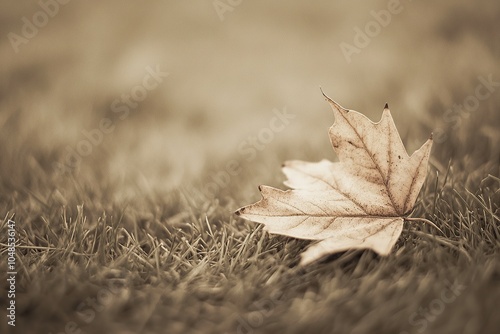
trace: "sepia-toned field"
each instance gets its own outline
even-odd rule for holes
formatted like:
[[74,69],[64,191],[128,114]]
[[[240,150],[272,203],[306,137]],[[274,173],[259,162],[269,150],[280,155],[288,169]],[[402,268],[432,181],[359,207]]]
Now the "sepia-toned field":
[[[216,0],[212,2],[156,2],[108,1],[93,5],[80,1],[45,0],[27,3],[6,2],[0,6],[0,209],[1,333],[474,333],[495,333],[500,326],[497,309],[500,305],[500,65],[500,3],[493,1],[379,1],[364,3],[318,1],[314,3]],[[369,251],[346,251],[304,268],[298,267],[299,255],[311,242],[267,234],[259,225],[238,218],[232,212],[261,198],[257,186],[263,184],[285,189],[280,168],[283,160],[336,160],[327,133],[335,119],[319,88],[346,108],[358,110],[377,122],[387,101],[408,152],[414,152],[433,132],[434,142],[427,179],[417,202],[415,216],[426,217],[443,230],[444,236],[418,222],[406,223],[397,245],[387,258]],[[15,265],[9,258],[9,241],[15,234]],[[9,306],[15,301],[15,327],[9,324]],[[8,272],[15,271],[15,296],[9,297],[12,286]]]

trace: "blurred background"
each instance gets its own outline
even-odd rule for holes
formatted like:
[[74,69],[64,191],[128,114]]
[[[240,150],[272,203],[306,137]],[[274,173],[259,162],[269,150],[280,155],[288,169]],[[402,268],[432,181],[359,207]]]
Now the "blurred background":
[[258,195],[253,180],[258,175],[272,175],[258,178],[260,184],[277,177],[282,159],[335,160],[326,132],[335,119],[319,88],[345,107],[363,112],[374,121],[379,119],[384,103],[388,102],[401,135],[410,153],[424,142],[432,131],[439,139],[432,154],[435,168],[445,168],[451,158],[459,165],[476,165],[499,160],[498,109],[499,104],[500,6],[499,1],[373,1],[365,3],[342,1],[317,1],[312,4],[301,1],[176,1],[162,2],[108,1],[91,4],[81,1],[43,0],[30,2],[2,2],[0,11],[2,38],[0,44],[0,167],[2,200],[10,201],[18,189],[26,189],[41,198],[54,197],[64,204],[68,189],[78,184],[89,194],[112,183],[120,187],[111,196],[115,199],[134,195],[139,189],[163,192],[185,186],[199,187],[206,193],[217,196],[237,178],[252,180],[239,186],[239,190]]

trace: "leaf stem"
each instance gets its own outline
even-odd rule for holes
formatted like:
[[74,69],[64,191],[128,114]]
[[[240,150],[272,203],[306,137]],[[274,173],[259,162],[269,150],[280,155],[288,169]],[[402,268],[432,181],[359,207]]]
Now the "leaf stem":
[[410,217],[406,217],[403,219],[410,221],[420,221],[425,223],[433,227],[439,231],[444,235],[442,236],[446,236],[444,232],[431,221],[424,218],[416,218]]

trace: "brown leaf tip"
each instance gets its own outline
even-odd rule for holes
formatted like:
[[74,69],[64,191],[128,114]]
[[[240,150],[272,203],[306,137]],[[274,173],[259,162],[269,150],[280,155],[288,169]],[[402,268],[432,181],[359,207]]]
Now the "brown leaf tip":
[[236,215],[240,216],[245,210],[245,208],[241,208],[236,211],[235,212]]
[[340,111],[340,110],[344,110],[345,112],[349,112],[349,110],[343,107],[339,104],[333,100],[325,94],[321,87],[320,86],[320,90],[326,101],[327,101],[334,106],[334,107]]
[[432,140],[433,140],[433,133],[431,133],[429,139]]
[[327,101],[331,100],[330,99],[324,92],[322,89],[321,85],[319,88],[322,94]]
[[259,185],[258,188],[260,192],[262,192],[263,186],[261,185]]
[[384,108],[385,109],[389,109],[388,103],[386,101]]

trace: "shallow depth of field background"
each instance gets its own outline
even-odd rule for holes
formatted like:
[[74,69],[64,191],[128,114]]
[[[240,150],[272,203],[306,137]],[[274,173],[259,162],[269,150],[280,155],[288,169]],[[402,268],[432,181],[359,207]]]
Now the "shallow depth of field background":
[[[11,32],[21,35],[22,19],[42,10],[37,2],[5,2],[0,7],[0,201],[0,215],[16,213],[16,220],[39,219],[53,207],[64,208],[69,216],[76,214],[76,206],[83,204],[89,219],[120,206],[130,208],[131,220],[158,214],[148,211],[147,201],[168,202],[172,191],[186,192],[193,203],[207,196],[207,184],[214,183],[229,161],[237,160],[241,167],[236,175],[219,182],[212,197],[227,207],[227,218],[237,208],[259,198],[257,184],[279,185],[282,180],[279,170],[282,161],[288,159],[318,160],[335,158],[327,134],[334,118],[319,88],[345,107],[363,112],[375,122],[380,117],[384,104],[388,102],[397,126],[410,153],[424,142],[433,131],[446,139],[434,146],[431,162],[434,168],[444,172],[450,160],[458,171],[489,163],[480,173],[498,175],[500,86],[496,86],[490,97],[481,101],[474,112],[446,112],[456,104],[463,104],[481,82],[478,77],[500,82],[500,19],[500,3],[496,1],[401,1],[402,10],[348,62],[341,51],[340,43],[354,44],[355,28],[365,29],[366,24],[375,20],[369,11],[387,9],[387,1],[356,3],[346,1],[288,2],[244,1],[219,17],[211,1],[179,1],[157,2],[109,1],[98,3],[73,1],[59,7],[59,12],[15,53],[7,35]],[[112,102],[142,83],[148,66],[170,74],[122,121],[111,109]],[[103,118],[111,119],[114,129],[74,167],[61,174],[56,167],[86,138],[81,132],[96,129]],[[296,116],[268,142],[263,143],[257,138],[275,116],[273,109],[284,110]],[[256,151],[252,160],[239,149],[242,145]]]
[[[359,54],[353,54],[349,64],[338,46],[343,42],[353,45],[355,26],[363,29],[373,18],[369,11],[387,9],[387,1],[367,4],[333,3],[326,1],[310,5],[297,1],[283,3],[243,2],[220,19],[212,3],[173,2],[140,4],[116,1],[91,5],[75,0],[60,7],[59,13],[26,44],[21,44],[16,55],[6,36],[8,32],[21,33],[23,15],[29,17],[41,9],[38,4],[2,4],[1,24],[4,37],[0,46],[0,118],[2,146],[2,176],[8,178],[10,168],[15,165],[27,170],[27,175],[11,180],[15,185],[29,183],[29,168],[41,168],[49,176],[53,171],[53,162],[64,162],[68,150],[85,138],[80,131],[96,129],[100,120],[107,116],[114,121],[115,128],[79,165],[80,171],[90,169],[90,174],[101,174],[105,180],[126,180],[125,188],[138,181],[163,191],[218,172],[230,158],[242,159],[237,146],[268,125],[274,108],[285,109],[297,116],[259,155],[309,159],[334,158],[327,136],[333,117],[318,88],[346,107],[360,111],[377,121],[385,102],[389,102],[396,123],[411,152],[436,128],[449,129],[459,114],[448,115],[454,120],[445,120],[445,111],[472,94],[479,83],[477,77],[492,74],[494,80],[500,81],[498,62],[500,43],[498,37],[500,6],[495,1],[434,3],[402,1],[402,12],[392,16],[391,21]],[[492,128],[498,124],[497,109],[490,107],[500,100],[499,92],[495,93],[467,118],[460,116],[461,124],[450,132],[462,132],[472,124],[476,130],[472,138],[453,138],[463,142],[482,143],[499,142]],[[141,83],[148,65],[170,74],[123,122],[111,110],[111,103]],[[279,164],[263,166],[258,156],[247,164],[274,172]],[[445,165],[452,154],[435,147]],[[252,173],[252,167],[243,171]]]

